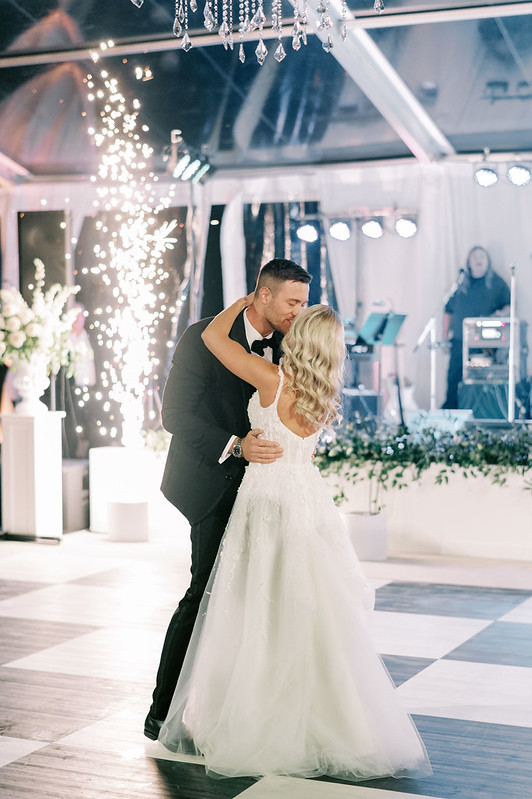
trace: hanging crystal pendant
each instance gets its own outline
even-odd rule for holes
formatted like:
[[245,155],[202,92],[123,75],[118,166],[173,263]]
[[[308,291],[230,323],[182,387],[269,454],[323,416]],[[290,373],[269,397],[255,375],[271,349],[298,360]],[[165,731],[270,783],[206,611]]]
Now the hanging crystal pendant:
[[206,0],[204,11],[204,26],[208,31],[212,31],[214,28],[216,23],[210,6],[209,0]]
[[317,11],[318,15],[317,30],[325,30],[331,28],[333,23],[329,12],[329,0],[322,0],[318,6]]
[[182,41],[181,48],[182,49],[186,52],[187,52],[191,49],[192,45],[192,43],[189,37],[188,32],[185,31],[185,33]]
[[259,29],[261,31],[266,21],[266,17],[261,6],[260,5],[256,12],[252,18],[250,24],[250,30],[253,31]]
[[174,20],[173,27],[173,34],[177,37],[181,36],[182,31],[182,27],[177,16],[176,16]]
[[342,0],[341,13],[342,22],[341,35],[342,40],[345,41],[347,37],[347,28],[346,23],[348,11],[347,0]]
[[280,41],[278,46],[275,51],[274,56],[276,60],[280,63],[286,56],[286,53],[283,46],[282,42]]
[[246,34],[250,32],[250,21],[249,16],[246,16],[240,24],[239,27],[239,33],[244,34]]
[[329,53],[333,48],[333,43],[330,36],[328,36],[326,41],[322,43],[322,47],[325,52]]
[[384,0],[374,0],[374,11],[378,13],[382,13],[385,9],[384,2]]
[[189,7],[192,12],[196,12],[198,7],[197,2],[197,0],[190,0],[189,5]]
[[185,19],[185,15],[184,11],[183,2],[181,2],[179,8],[178,15],[179,21],[182,25]]
[[243,64],[245,61],[245,53],[244,48],[242,43],[240,43],[239,50],[239,59]]
[[143,4],[144,0],[131,0],[131,1],[136,7],[140,8]]
[[229,30],[229,26],[228,28],[227,22],[223,21],[218,30],[218,33],[224,42],[224,43],[228,36],[230,31]]
[[262,66],[266,57],[268,52],[266,47],[261,37],[255,51],[258,63]]
[[282,4],[281,0],[272,0],[272,29],[280,36],[282,33]]
[[301,45],[301,39],[302,31],[300,22],[296,19],[293,26],[292,31],[292,48],[296,51],[300,49]]

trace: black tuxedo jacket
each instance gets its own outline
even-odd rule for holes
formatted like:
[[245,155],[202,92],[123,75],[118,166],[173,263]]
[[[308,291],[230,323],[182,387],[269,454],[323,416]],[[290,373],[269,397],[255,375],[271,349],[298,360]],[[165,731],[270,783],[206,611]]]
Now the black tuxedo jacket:
[[[179,509],[192,525],[197,523],[211,512],[227,490],[242,479],[246,461],[229,456],[221,465],[218,460],[232,435],[245,436],[250,428],[247,412],[247,406],[254,388],[231,373],[213,356],[201,339],[201,333],[211,320],[205,319],[191,325],[183,334],[175,350],[163,397],[162,410],[162,424],[172,435],[161,487],[166,498]],[[229,336],[249,350],[244,327],[243,312],[235,321]],[[276,345],[280,349],[280,335],[274,334]],[[278,361],[278,352],[274,351],[274,360]]]

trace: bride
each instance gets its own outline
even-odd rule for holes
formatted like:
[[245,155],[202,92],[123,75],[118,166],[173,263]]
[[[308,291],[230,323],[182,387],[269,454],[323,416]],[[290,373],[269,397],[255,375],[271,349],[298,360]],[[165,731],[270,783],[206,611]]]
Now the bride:
[[315,305],[297,315],[283,341],[284,358],[278,367],[249,352],[228,336],[237,314],[251,302],[252,294],[221,312],[201,334],[207,347],[230,370],[256,388],[247,408],[253,428],[262,428],[264,437],[281,443],[285,454],[273,464],[248,464],[205,594],[184,664],[159,740],[170,751],[203,755],[208,773],[223,776],[291,775],[304,778],[325,775],[353,781],[431,771],[426,751],[413,723],[400,704],[392,682],[371,640],[373,597],[328,489],[311,460],[322,428],[336,419],[345,350],[341,323],[332,308]]

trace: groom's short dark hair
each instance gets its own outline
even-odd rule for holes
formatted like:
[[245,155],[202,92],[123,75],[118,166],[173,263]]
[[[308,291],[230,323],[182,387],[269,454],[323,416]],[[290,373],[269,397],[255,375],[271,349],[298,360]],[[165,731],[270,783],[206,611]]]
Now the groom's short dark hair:
[[256,291],[265,285],[271,288],[273,284],[287,281],[291,281],[309,284],[313,277],[302,267],[291,260],[278,258],[271,260],[263,266],[259,273],[257,282]]

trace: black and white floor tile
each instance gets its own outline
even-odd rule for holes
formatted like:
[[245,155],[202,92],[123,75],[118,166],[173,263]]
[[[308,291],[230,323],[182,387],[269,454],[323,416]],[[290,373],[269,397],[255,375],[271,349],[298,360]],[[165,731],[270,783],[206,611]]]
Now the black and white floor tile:
[[363,565],[377,592],[374,632],[377,644],[406,708],[413,716],[431,757],[435,774],[424,779],[378,780],[356,785],[330,781],[283,778],[216,780],[206,777],[200,758],[178,758],[142,736],[142,727],[168,619],[188,582],[189,556],[187,527],[181,519],[172,531],[152,535],[149,542],[133,544],[108,541],[105,536],[84,532],[68,534],[60,544],[0,540],[0,795],[5,799],[93,799],[181,797],[192,799],[396,799],[407,798],[532,799],[532,564],[428,558],[397,559]]

